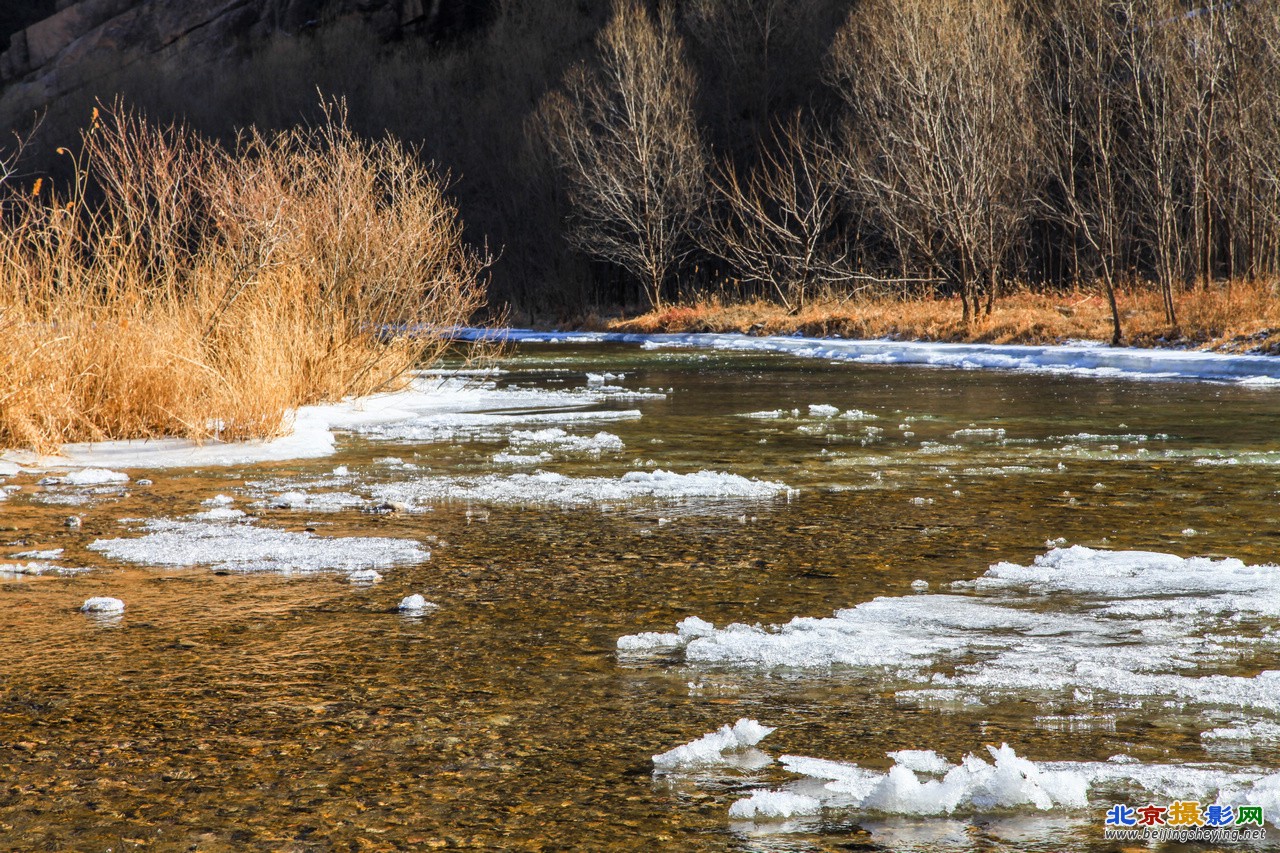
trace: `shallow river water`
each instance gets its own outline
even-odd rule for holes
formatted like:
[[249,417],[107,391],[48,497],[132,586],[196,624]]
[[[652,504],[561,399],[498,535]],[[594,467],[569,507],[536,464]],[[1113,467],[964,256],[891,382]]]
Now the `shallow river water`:
[[[38,483],[47,474],[12,474],[0,510],[0,622],[7,647],[0,666],[0,849],[329,850],[464,848],[495,850],[1121,850],[1145,845],[1103,840],[1104,811],[1113,803],[1278,802],[1263,779],[1280,765],[1280,665],[1280,585],[1265,568],[1280,552],[1280,389],[1236,385],[840,364],[775,355],[547,344],[516,349],[497,372],[465,379],[490,415],[459,412],[340,434],[335,456],[247,466],[126,471],[128,483]],[[929,797],[829,798],[822,779],[788,771],[783,754],[829,759],[885,774],[891,750],[933,750],[953,765],[1005,743],[1044,770],[1086,779],[1089,804],[969,798],[930,815]],[[745,717],[776,728],[753,752],[656,773],[652,757]],[[766,787],[822,802],[787,819],[731,817],[731,805]],[[1242,560],[1159,563],[1157,577],[1072,546]],[[821,620],[882,596],[876,614],[774,630],[798,616]],[[117,596],[128,606],[119,618],[77,612],[89,596]],[[618,640],[645,632],[668,633],[692,615],[715,625],[681,638]],[[1067,558],[1062,583],[1016,567]],[[437,607],[401,613],[396,604],[417,592]],[[1261,849],[1265,844],[1207,844],[1184,849]],[[352,582],[357,568],[376,568],[381,582]]]

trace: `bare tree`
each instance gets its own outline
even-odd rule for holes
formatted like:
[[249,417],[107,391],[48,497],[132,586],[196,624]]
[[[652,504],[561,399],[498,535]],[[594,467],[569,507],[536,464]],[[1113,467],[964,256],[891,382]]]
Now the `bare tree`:
[[1163,300],[1166,321],[1173,327],[1177,326],[1175,291],[1185,272],[1187,237],[1185,224],[1189,209],[1189,194],[1186,187],[1193,166],[1186,134],[1186,82],[1182,77],[1189,72],[1185,54],[1183,14],[1175,0],[1118,0],[1117,5],[1122,20],[1124,77],[1130,90],[1129,127],[1131,142],[1129,172],[1134,179],[1134,194],[1138,224],[1142,226]]
[[869,0],[857,9],[832,48],[831,79],[848,107],[853,148],[847,160],[855,181],[904,255],[915,257],[950,281],[961,293],[965,320],[978,313],[984,288],[988,314],[1011,246],[1027,221],[1035,174],[1035,132],[1030,110],[1032,70],[1028,41],[1010,0]]
[[843,284],[861,277],[848,264],[848,254],[837,228],[840,195],[839,164],[827,140],[797,115],[775,132],[756,167],[743,179],[729,162],[722,162],[713,184],[719,208],[704,236],[704,248],[729,263],[740,280],[767,285],[790,312],[801,310],[815,287]]
[[[1112,8],[1114,0],[1052,0],[1043,6],[1042,34],[1046,42],[1046,67],[1037,75],[1042,101],[1042,136],[1046,143],[1046,162],[1054,183],[1044,205],[1060,218],[1075,241],[1082,241],[1087,247],[1108,300],[1113,326],[1111,344],[1120,345],[1122,328],[1116,293],[1117,275],[1124,261],[1126,236],[1125,232],[1123,138],[1120,119],[1128,107],[1116,78],[1120,67],[1120,28]],[[1075,275],[1079,278],[1081,264],[1075,263]]]
[[639,279],[653,308],[662,305],[664,284],[692,249],[691,233],[705,197],[706,155],[692,109],[696,81],[684,56],[683,41],[675,29],[670,7],[664,4],[655,22],[639,0],[615,0],[612,17],[598,39],[599,60],[592,68],[582,64],[568,72],[562,90],[548,97],[540,112],[541,129],[567,181],[572,213],[568,238],[582,251],[622,267]]

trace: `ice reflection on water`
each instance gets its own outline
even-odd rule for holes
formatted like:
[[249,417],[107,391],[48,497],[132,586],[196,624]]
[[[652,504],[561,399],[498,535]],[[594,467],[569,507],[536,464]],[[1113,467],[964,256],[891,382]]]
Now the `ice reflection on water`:
[[[59,566],[93,568],[85,574],[0,575],[7,652],[0,674],[0,846],[16,849],[287,849],[468,847],[484,849],[1019,850],[1103,847],[1094,815],[992,815],[979,821],[832,815],[767,828],[730,821],[726,811],[748,782],[775,784],[787,777],[776,766],[693,784],[654,780],[649,757],[746,715],[776,727],[767,751],[845,759],[883,772],[888,750],[931,747],[951,758],[1006,740],[1033,760],[1098,761],[1121,752],[1152,763],[1211,762],[1275,768],[1277,739],[1201,741],[1201,732],[1231,726],[1231,711],[1082,706],[1072,698],[1002,696],[980,707],[902,700],[870,674],[696,671],[661,661],[620,662],[613,647],[621,634],[665,629],[694,613],[719,624],[823,616],[881,595],[911,595],[911,581],[973,580],[1001,559],[1026,564],[1054,538],[1096,547],[1238,557],[1250,564],[1276,561],[1280,464],[1276,390],[1189,383],[1143,383],[819,363],[780,357],[609,348],[526,347],[507,362],[497,385],[552,389],[577,404],[592,372],[641,395],[600,396],[594,410],[642,412],[642,417],[471,424],[462,430],[345,437],[335,458],[230,469],[146,473],[155,483],[93,492],[10,477],[22,489],[0,504],[0,556],[64,547]],[[86,546],[139,532],[119,519],[183,519],[222,493],[264,526],[323,537],[411,538],[432,551],[430,561],[381,567],[382,583],[352,586],[341,572],[289,576],[119,564]],[[617,478],[629,471],[715,471],[787,484],[799,495],[671,500],[614,496],[606,506],[435,502],[422,512],[376,511],[379,487],[423,477],[511,476],[493,457],[511,446],[511,431],[553,427],[581,436],[616,435],[624,449],[553,455],[535,466],[575,478]],[[122,597],[129,608],[111,624],[76,611],[93,594]],[[286,492],[355,494],[363,504],[331,507],[270,499]],[[441,606],[418,616],[397,613],[397,602],[416,592]],[[1240,666],[1250,674],[1280,665],[1265,651]],[[809,405],[865,412],[875,419],[829,417]],[[62,524],[72,511],[84,519],[79,530]],[[739,417],[779,409],[779,418]]]

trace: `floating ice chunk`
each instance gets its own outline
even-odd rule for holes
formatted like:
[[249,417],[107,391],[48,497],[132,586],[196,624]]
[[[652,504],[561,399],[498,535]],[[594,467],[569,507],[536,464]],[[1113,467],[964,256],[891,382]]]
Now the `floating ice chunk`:
[[840,411],[837,407],[825,404],[812,404],[807,407],[810,417],[832,418],[838,415]]
[[259,527],[250,523],[232,524],[157,519],[144,522],[145,534],[139,537],[96,540],[87,547],[112,559],[148,565],[181,567],[203,565],[226,571],[245,572],[269,571],[281,573],[331,571],[353,572],[359,570],[420,563],[430,558],[430,552],[409,540],[366,537],[326,538],[311,534]]
[[85,601],[80,609],[82,612],[100,614],[116,614],[123,613],[125,609],[125,605],[123,601],[117,598],[111,597],[91,597]]
[[350,472],[348,467],[344,465],[335,467],[332,471],[333,476],[344,477],[349,476]]
[[547,447],[564,452],[583,453],[598,456],[605,452],[621,452],[625,447],[619,436],[606,432],[598,432],[593,436],[581,436],[569,434],[561,428],[554,427],[541,430],[531,431],[517,430],[512,432],[510,438],[511,445],[516,448],[537,447]]
[[987,438],[1002,439],[1006,437],[1006,430],[1002,428],[965,428],[954,431],[950,434],[952,438],[960,439],[967,438]]
[[59,479],[65,484],[81,486],[128,482],[130,478],[127,474],[102,468],[86,468],[73,471]]
[[757,419],[778,419],[783,417],[787,414],[782,409],[773,410],[760,411],[743,414],[742,417]]
[[949,814],[958,806],[965,792],[960,780],[952,779],[950,775],[942,781],[932,780],[921,783],[914,772],[900,765],[895,765],[871,791],[860,805],[865,809],[890,813],[921,815]]
[[1031,566],[1001,563],[992,566],[976,583],[979,589],[1019,588],[1038,593],[1063,592],[1118,598],[1144,596],[1237,593],[1280,591],[1280,569],[1274,566],[1248,566],[1236,559],[1184,558],[1168,554],[1138,551],[1103,551],[1076,545],[1069,548],[1058,548],[1036,558]]
[[601,374],[591,373],[587,373],[586,377],[588,385],[603,385],[608,382],[625,380],[627,374],[623,373],[614,373],[606,372]]
[[[945,815],[960,811],[985,811],[1018,808],[1079,810],[1088,807],[1087,791],[1098,765],[1094,764],[1038,764],[1019,757],[1009,746],[987,747],[995,764],[969,754],[955,767],[930,750],[904,750],[888,754],[897,763],[884,775],[849,764],[795,756],[783,756],[782,763],[790,772],[828,781],[820,805],[904,815]],[[916,772],[943,777],[922,782]]]
[[618,651],[631,652],[651,652],[678,648],[686,643],[677,633],[642,632],[634,635],[626,635],[618,639],[616,644]]
[[907,749],[886,753],[887,757],[891,758],[898,765],[914,772],[934,774],[944,774],[954,767],[944,758],[932,750],[917,750]]
[[325,512],[338,511],[365,506],[366,500],[356,495],[346,492],[314,492],[288,491],[271,498],[259,504],[278,509],[305,510]]
[[0,576],[38,576],[50,572],[59,572],[59,566],[43,561],[33,561],[25,563],[16,563],[0,562]]
[[503,476],[425,478],[414,481],[378,485],[370,489],[376,500],[400,502],[410,506],[419,506],[436,501],[459,501],[500,504],[554,504],[572,506],[619,502],[645,498],[669,501],[692,499],[740,499],[763,500],[792,491],[785,484],[742,477],[738,475],[711,471],[682,474],[658,469],[653,471],[631,471],[619,478],[593,477],[575,478],[552,472],[521,473]]
[[883,774],[857,766],[856,764],[802,756],[782,755],[778,760],[791,773],[829,781],[824,786],[825,790],[847,795],[855,801],[863,801],[881,780]]
[[677,634],[681,641],[686,642],[699,637],[709,636],[715,633],[715,626],[711,623],[691,615],[677,624]]
[[235,502],[233,497],[223,494],[219,494],[211,498],[207,499],[201,504],[211,507],[225,507],[230,506]]
[[1198,534],[1198,531],[1194,528],[1189,527],[1182,530],[1182,535],[1186,537],[1192,537]]
[[407,613],[420,613],[428,609],[433,609],[437,607],[434,603],[427,601],[423,595],[419,594],[412,594],[403,598],[397,607],[399,611]]
[[65,551],[61,547],[56,549],[34,550],[20,552],[9,555],[15,559],[42,560],[55,560],[60,558]]
[[242,519],[246,517],[245,511],[227,507],[219,506],[206,511],[194,514],[192,517],[197,520],[208,521],[234,521]]
[[922,579],[917,579],[912,581],[911,586],[912,589],[919,592],[927,591],[929,587],[929,583]]
[[818,814],[821,809],[821,801],[813,797],[784,790],[763,790],[754,792],[751,796],[733,803],[729,810],[729,818],[743,820],[776,820],[808,815]]
[[377,583],[383,580],[382,575],[375,570],[371,569],[359,569],[348,574],[348,582],[355,584],[370,584]]
[[543,464],[552,461],[553,457],[551,453],[544,451],[534,454],[516,454],[505,451],[501,451],[490,457],[493,463],[501,465],[524,466],[531,466]]
[[1260,742],[1265,743],[1280,742],[1280,724],[1263,721],[1238,721],[1230,726],[1214,728],[1201,734],[1201,740],[1206,742],[1221,741]]
[[719,729],[691,742],[674,748],[664,753],[653,756],[653,762],[657,771],[673,771],[695,767],[722,764],[726,762],[725,752],[753,747],[776,729],[762,725],[753,719],[741,718],[731,726],[727,724]]
[[850,409],[843,412],[840,416],[843,420],[858,421],[872,420],[877,419],[875,415],[859,409]]

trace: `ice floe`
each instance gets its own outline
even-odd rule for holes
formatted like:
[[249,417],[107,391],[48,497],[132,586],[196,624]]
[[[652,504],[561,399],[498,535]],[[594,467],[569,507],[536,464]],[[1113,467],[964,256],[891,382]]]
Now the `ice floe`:
[[1050,551],[1029,565],[998,563],[976,580],[952,584],[953,592],[876,598],[825,618],[799,617],[778,626],[731,624],[719,629],[699,619],[695,629],[634,634],[618,639],[619,654],[675,656],[689,665],[752,669],[830,670],[849,667],[878,674],[906,701],[992,702],[1003,696],[1059,695],[1077,702],[1172,702],[1204,707],[1229,707],[1271,717],[1280,716],[1280,670],[1238,674],[1231,669],[1242,656],[1280,648],[1280,567],[1247,565],[1235,559],[1187,558],[1141,551],[1103,551],[1075,546]]
[[[690,742],[652,757],[655,770],[665,772],[677,772],[702,767],[734,763],[734,754],[755,746],[776,729],[747,718],[742,718],[732,725],[726,724],[719,729]],[[758,766],[758,756],[747,757],[752,766]]]
[[602,431],[590,436],[571,435],[561,428],[548,428],[540,430],[514,430],[508,439],[513,448],[548,448],[557,452],[581,454],[597,457],[607,452],[620,452],[626,447],[617,435]]
[[430,552],[414,541],[379,537],[321,537],[308,532],[295,532],[263,527],[247,522],[227,524],[218,522],[153,519],[142,523],[142,536],[96,540],[87,547],[115,560],[153,566],[172,567],[207,566],[219,570],[238,572],[308,573],[329,571],[351,573],[419,563],[430,559]]
[[257,505],[275,509],[305,510],[323,512],[331,512],[363,507],[368,503],[366,499],[348,492],[307,492],[292,490],[274,496],[258,503]]
[[16,577],[29,576],[38,576],[46,574],[63,574],[69,571],[57,565],[44,561],[34,561],[22,563],[0,561],[0,576]]
[[971,753],[955,765],[930,750],[909,750],[887,753],[895,764],[884,774],[851,763],[783,754],[778,760],[788,772],[801,778],[779,789],[757,791],[730,806],[730,818],[768,820],[815,814],[824,809],[892,815],[933,816],[1028,811],[1033,813],[1078,811],[1090,807],[1090,794],[1127,799],[1136,796],[1167,800],[1184,799],[1232,805],[1263,805],[1272,823],[1280,822],[1274,810],[1280,803],[1280,773],[1204,764],[1169,765],[1141,763],[1120,755],[1108,761],[1029,761],[1006,744],[986,747],[990,760]]
[[73,471],[60,478],[62,483],[79,486],[108,484],[129,482],[130,478],[127,474],[102,468],[86,468]]
[[683,474],[658,469],[651,471],[631,471],[619,477],[572,477],[552,472],[521,473],[472,477],[433,477],[375,485],[369,490],[375,499],[420,508],[445,501],[524,505],[544,504],[574,506],[623,502],[646,498],[667,501],[707,499],[764,500],[793,492],[785,484],[748,478],[723,472],[705,471]]
[[54,549],[34,550],[25,551],[12,554],[10,557],[14,559],[43,560],[44,561],[60,559],[65,550],[61,548]]

